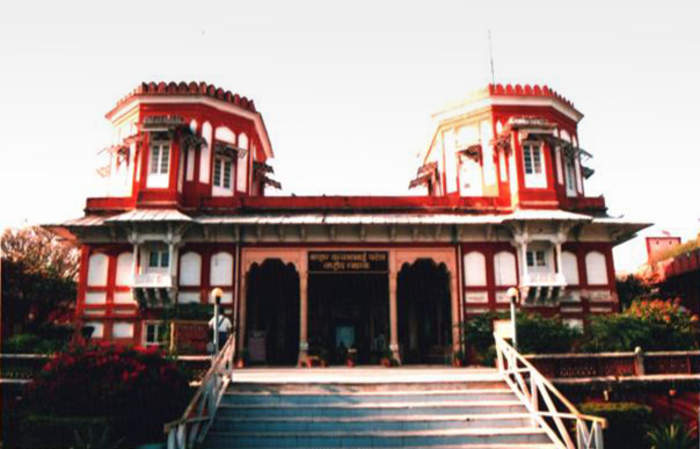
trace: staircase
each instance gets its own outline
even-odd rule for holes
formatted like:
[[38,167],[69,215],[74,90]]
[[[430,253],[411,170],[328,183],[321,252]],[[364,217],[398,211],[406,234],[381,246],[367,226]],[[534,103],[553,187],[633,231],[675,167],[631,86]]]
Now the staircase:
[[382,447],[493,449],[544,449],[556,447],[542,428],[534,424],[525,407],[495,369],[410,369],[353,368],[331,373],[331,369],[319,370],[316,378],[313,370],[268,371],[257,375],[251,370],[238,370],[222,397],[204,441],[204,448],[212,449],[235,448],[359,448]]

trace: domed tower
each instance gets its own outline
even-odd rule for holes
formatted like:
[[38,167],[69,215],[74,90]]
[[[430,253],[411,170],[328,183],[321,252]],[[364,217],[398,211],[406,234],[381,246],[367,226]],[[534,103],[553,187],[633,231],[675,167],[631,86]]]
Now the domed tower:
[[449,105],[432,115],[436,125],[416,179],[412,181],[411,186],[425,185],[430,195],[490,199],[492,204],[510,208],[582,210],[604,212],[605,204],[602,197],[585,197],[583,181],[594,173],[583,164],[592,156],[580,147],[577,126],[583,115],[571,102],[546,86],[502,85],[498,84],[475,92],[465,99]]
[[261,115],[251,100],[205,83],[142,83],[105,115],[115,128],[112,145],[105,150],[106,162],[97,172],[105,178],[108,188],[106,197],[88,199],[88,210],[136,207],[172,207],[190,210],[208,202],[218,206],[234,205],[236,196],[264,196],[265,186],[280,186],[267,176],[273,170],[265,162],[273,156],[272,147]]

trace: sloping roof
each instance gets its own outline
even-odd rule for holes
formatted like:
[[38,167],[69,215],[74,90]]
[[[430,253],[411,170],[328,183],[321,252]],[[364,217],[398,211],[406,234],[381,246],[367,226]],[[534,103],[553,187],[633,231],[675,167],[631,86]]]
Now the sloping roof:
[[175,209],[135,209],[103,220],[107,223],[128,222],[147,222],[151,221],[164,222],[183,222],[192,221],[191,217],[188,216]]
[[558,209],[547,210],[529,209],[518,209],[513,214],[505,215],[504,221],[517,220],[543,220],[566,221],[591,221],[593,217],[588,215],[570,212]]
[[501,222],[503,216],[495,215],[434,214],[409,214],[405,213],[393,214],[353,214],[331,213],[319,213],[317,214],[267,214],[245,215],[215,216],[204,216],[195,218],[196,223],[207,224],[238,224],[242,225],[259,224],[263,225],[268,224],[326,224],[331,225],[338,224],[367,224],[371,225],[394,224],[497,224]]

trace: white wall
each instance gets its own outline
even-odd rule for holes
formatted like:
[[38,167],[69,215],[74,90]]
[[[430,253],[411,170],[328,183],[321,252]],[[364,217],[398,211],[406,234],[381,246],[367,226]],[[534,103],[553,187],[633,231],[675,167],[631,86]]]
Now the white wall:
[[202,136],[206,141],[206,145],[202,146],[200,154],[200,173],[199,180],[203,183],[210,183],[210,166],[213,132],[211,124],[209,122],[205,122],[202,127]]
[[99,253],[95,253],[90,256],[88,264],[88,271],[87,286],[106,286],[107,282],[108,258],[105,254]]
[[605,257],[602,253],[595,251],[588,253],[585,258],[587,276],[588,284],[593,285],[607,285],[608,283],[607,266]]
[[[250,158],[254,158],[252,151],[247,151],[244,157],[236,159],[236,190],[239,192],[245,192],[248,184],[248,179],[247,177],[248,173],[247,169],[249,164]],[[248,148],[248,137],[244,132],[239,135],[238,147],[247,150]]]
[[210,284],[213,286],[230,286],[233,282],[233,257],[230,253],[224,252],[220,252],[213,255],[211,259],[210,274]]
[[125,252],[120,254],[117,258],[117,262],[116,277],[115,284],[118,286],[131,286],[133,282],[133,252]]
[[562,272],[567,283],[567,284],[574,285],[579,284],[579,278],[577,258],[576,254],[568,251],[562,251]]
[[464,255],[464,280],[465,286],[486,286],[486,273],[485,256],[480,252],[474,251]]
[[112,330],[112,338],[132,338],[134,334],[134,324],[129,322],[114,322]]
[[501,251],[494,256],[494,264],[495,284],[498,286],[513,286],[517,285],[516,259],[512,253],[507,251]]
[[179,273],[179,285],[184,286],[199,286],[201,281],[201,256],[194,252],[188,252],[183,254],[180,260]]

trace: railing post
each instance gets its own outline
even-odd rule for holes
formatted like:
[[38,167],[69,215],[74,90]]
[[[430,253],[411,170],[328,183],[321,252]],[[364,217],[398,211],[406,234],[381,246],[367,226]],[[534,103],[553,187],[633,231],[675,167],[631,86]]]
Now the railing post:
[[[531,372],[530,377],[531,403],[532,409],[535,413],[539,411],[539,389],[534,375]],[[532,424],[534,427],[536,424],[536,420],[534,414],[531,418]]]
[[496,349],[497,361],[497,367],[500,373],[504,372],[502,348],[498,340],[496,340],[496,344],[495,345]]
[[599,422],[597,421],[593,423],[592,432],[593,430],[593,438],[595,445],[595,449],[604,449],[604,442],[602,428]]
[[645,374],[644,361],[644,356],[643,351],[641,347],[637,346],[634,351],[634,367],[635,375],[641,376]]

